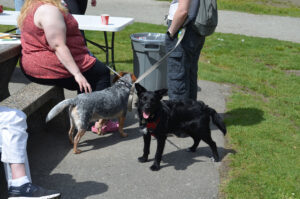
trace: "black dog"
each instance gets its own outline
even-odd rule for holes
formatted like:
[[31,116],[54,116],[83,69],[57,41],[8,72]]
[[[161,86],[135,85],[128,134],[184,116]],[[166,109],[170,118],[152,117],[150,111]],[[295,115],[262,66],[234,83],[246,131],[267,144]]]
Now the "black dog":
[[152,92],[147,90],[139,84],[136,84],[136,88],[138,97],[137,105],[141,128],[147,128],[143,136],[144,140],[144,145],[143,156],[138,158],[139,162],[144,162],[148,161],[149,149],[150,151],[151,134],[157,139],[157,149],[154,162],[150,169],[156,171],[160,169],[160,164],[167,136],[167,134],[172,133],[180,137],[184,134],[193,137],[194,143],[187,151],[195,152],[199,144],[200,140],[202,140],[208,144],[212,151],[214,160],[219,162],[219,157],[216,144],[211,137],[211,132],[209,124],[211,116],[214,124],[222,131],[225,136],[226,132],[226,128],[221,118],[215,110],[207,106],[201,101],[190,100],[180,101],[175,101],[161,100],[163,95],[167,93],[167,89],[163,89]]

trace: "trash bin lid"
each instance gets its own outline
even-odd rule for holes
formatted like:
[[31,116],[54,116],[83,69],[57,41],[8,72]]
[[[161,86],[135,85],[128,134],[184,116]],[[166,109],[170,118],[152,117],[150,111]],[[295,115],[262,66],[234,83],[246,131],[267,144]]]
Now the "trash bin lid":
[[135,34],[131,34],[131,37],[130,35],[132,41],[143,43],[164,43],[165,41],[165,34],[161,33],[133,33]]

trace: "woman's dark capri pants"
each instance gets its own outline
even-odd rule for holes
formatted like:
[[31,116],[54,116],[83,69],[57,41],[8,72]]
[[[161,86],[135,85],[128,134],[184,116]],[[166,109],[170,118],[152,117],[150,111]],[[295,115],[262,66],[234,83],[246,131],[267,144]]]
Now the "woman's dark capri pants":
[[[205,41],[205,37],[198,34],[194,31],[191,25],[187,25],[185,35],[183,39],[179,45],[170,55],[167,60],[167,68],[168,76],[167,74],[168,94],[170,100],[191,99],[197,100],[197,89],[198,91],[197,82],[198,62],[200,55],[202,49]],[[167,35],[166,40],[166,48],[167,52],[169,51],[176,45],[177,41],[178,34],[176,34],[174,40],[170,39]],[[167,26],[171,26],[171,21],[169,21]]]
[[[92,91],[97,91],[102,90],[110,86],[110,71],[105,65],[105,64],[96,59],[96,61],[93,67],[82,73],[84,77],[85,77],[91,86],[92,87]],[[78,83],[75,80],[74,76],[70,77],[71,78],[55,79],[42,79],[33,77],[28,75],[23,71],[23,72],[27,78],[33,82],[40,84],[47,85],[56,85],[60,87],[65,88],[69,90],[77,90],[78,93],[81,93],[80,90]]]

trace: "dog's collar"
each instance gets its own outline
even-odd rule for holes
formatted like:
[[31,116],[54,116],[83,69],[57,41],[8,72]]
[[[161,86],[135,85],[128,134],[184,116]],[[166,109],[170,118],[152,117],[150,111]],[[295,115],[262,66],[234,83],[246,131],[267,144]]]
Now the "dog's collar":
[[132,84],[124,80],[120,79],[119,80],[118,79],[119,83],[124,85],[130,89],[132,86]]
[[152,131],[156,129],[157,126],[160,121],[160,118],[159,118],[155,121],[151,122],[147,122],[146,126],[147,128],[148,129]]

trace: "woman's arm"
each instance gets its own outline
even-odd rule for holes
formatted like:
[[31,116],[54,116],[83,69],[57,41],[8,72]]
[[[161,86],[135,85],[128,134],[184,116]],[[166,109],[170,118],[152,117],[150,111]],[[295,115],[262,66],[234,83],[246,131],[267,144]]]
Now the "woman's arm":
[[80,88],[80,91],[84,90],[86,93],[91,91],[91,87],[90,85],[80,71],[70,52],[70,51],[66,44],[66,25],[63,16],[61,12],[58,8],[50,4],[46,4],[39,7],[36,12],[34,16],[34,22],[36,26],[44,30],[47,41],[52,49],[54,50],[56,55],[60,61],[65,67],[74,77]]
[[173,18],[172,23],[168,30],[169,31],[171,36],[173,37],[178,31],[181,28],[185,21],[188,14],[188,12],[190,4],[190,0],[179,0],[178,3],[178,7],[175,13]]

